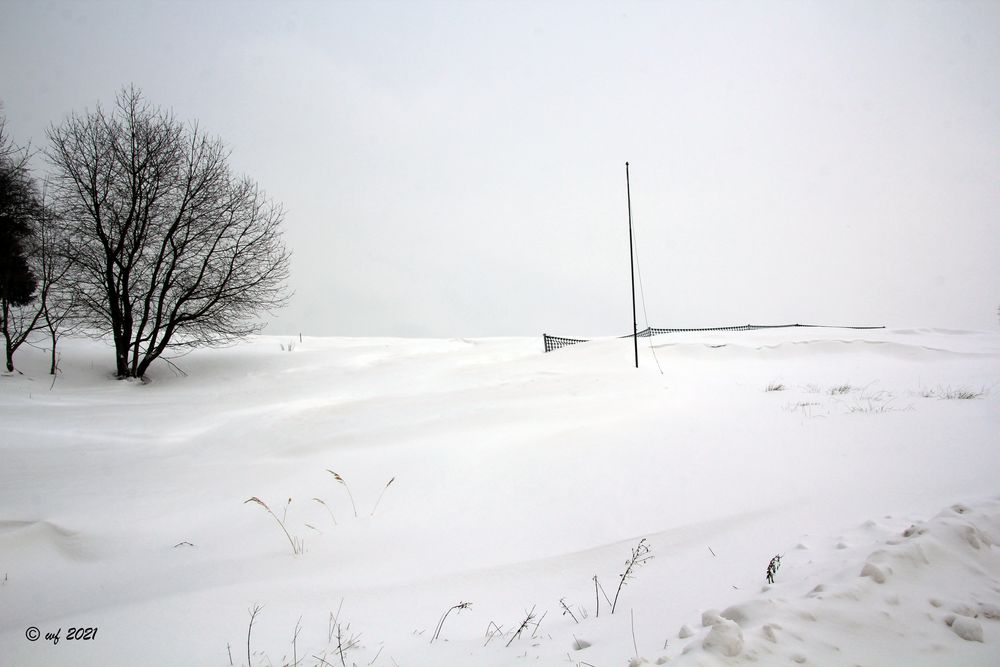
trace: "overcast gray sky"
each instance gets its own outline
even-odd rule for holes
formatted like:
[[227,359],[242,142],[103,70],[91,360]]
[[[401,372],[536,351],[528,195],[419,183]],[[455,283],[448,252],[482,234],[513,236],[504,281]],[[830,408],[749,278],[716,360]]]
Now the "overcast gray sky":
[[110,103],[121,86],[134,82],[154,102],[222,137],[233,150],[232,166],[251,176],[287,208],[286,233],[293,255],[294,302],[269,325],[268,332],[334,335],[464,336],[625,334],[631,327],[624,162],[631,162],[633,214],[649,322],[670,327],[796,322],[997,329],[1000,300],[1000,2],[459,2],[121,2],[0,0],[0,94],[13,138],[43,148],[45,128],[68,113]]

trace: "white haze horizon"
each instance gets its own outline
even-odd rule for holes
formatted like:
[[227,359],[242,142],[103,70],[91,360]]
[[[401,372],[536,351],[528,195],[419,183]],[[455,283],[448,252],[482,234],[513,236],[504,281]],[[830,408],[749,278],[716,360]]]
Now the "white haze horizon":
[[[118,89],[133,83],[154,103],[222,138],[232,150],[231,166],[253,178],[286,209],[286,240],[293,254],[291,305],[268,320],[267,333],[337,336],[453,337],[626,334],[632,329],[624,162],[630,162],[633,216],[645,304],[639,303],[639,326],[677,327],[798,323],[997,330],[1000,301],[1000,150],[1000,4],[984,2],[457,3],[30,2],[3,0],[0,102],[14,140],[44,150],[46,128],[73,113],[111,104]],[[47,168],[40,155],[32,163],[40,178]]]

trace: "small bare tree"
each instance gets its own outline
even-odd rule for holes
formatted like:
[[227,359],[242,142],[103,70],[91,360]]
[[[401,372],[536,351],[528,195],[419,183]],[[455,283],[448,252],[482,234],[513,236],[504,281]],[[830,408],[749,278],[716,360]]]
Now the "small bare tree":
[[79,313],[77,292],[67,283],[72,271],[72,259],[64,253],[64,247],[58,241],[57,230],[47,226],[41,233],[42,252],[39,259],[43,278],[43,285],[41,305],[42,324],[40,328],[47,332],[50,346],[50,375],[56,375],[58,368],[58,342],[65,335],[71,335],[83,331],[83,323],[76,317]]
[[269,199],[252,180],[232,174],[228,164],[229,153],[220,139],[207,137],[196,124],[182,125],[170,112],[151,106],[134,86],[119,92],[114,109],[75,114],[48,131],[54,205],[71,241],[75,289],[74,300],[89,328],[102,335],[111,334],[115,347],[117,376],[143,378],[151,363],[166,352],[225,343],[261,330],[259,315],[286,304],[290,257],[281,237],[282,207]]
[[58,368],[58,343],[62,336],[78,333],[82,330],[76,293],[71,283],[73,275],[73,264],[72,249],[66,237],[66,228],[58,223],[46,201],[47,184],[43,187],[42,204],[32,239],[32,262],[39,277],[38,306],[40,318],[36,329],[46,332],[50,345],[50,375],[56,375]]

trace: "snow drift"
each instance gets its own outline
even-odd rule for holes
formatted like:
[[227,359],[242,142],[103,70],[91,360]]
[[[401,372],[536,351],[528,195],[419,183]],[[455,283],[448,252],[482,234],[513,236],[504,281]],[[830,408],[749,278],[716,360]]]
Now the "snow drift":
[[[1000,654],[1000,510],[996,472],[1000,467],[1000,335],[929,330],[755,332],[663,335],[643,342],[638,372],[629,340],[597,340],[543,355],[538,339],[433,340],[260,337],[229,349],[200,351],[156,368],[148,385],[110,380],[107,347],[92,341],[67,341],[62,359],[63,374],[52,385],[42,351],[28,350],[17,359],[24,373],[0,377],[0,659],[14,666],[160,665],[362,665],[659,664],[992,665]],[[631,551],[644,537],[653,555],[622,587],[615,615],[609,609]],[[68,628],[98,628],[91,640],[66,640]],[[765,569],[774,555],[783,556],[773,584],[765,584]],[[263,605],[248,634],[248,626],[253,605]],[[274,515],[246,499],[264,500]]]

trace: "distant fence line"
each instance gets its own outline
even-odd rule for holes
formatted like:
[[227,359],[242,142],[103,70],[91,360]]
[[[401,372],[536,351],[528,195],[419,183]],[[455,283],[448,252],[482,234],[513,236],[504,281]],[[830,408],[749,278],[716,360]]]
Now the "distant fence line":
[[[717,332],[721,331],[734,332],[750,331],[770,329],[797,328],[821,328],[861,330],[884,329],[884,326],[846,326],[803,324],[766,325],[756,325],[748,324],[731,326],[703,328],[658,328],[648,327],[634,335],[638,337],[648,337],[662,334],[692,332]],[[553,336],[543,333],[543,340],[546,353],[574,344],[586,342],[591,339],[582,339]],[[617,338],[632,338],[633,334],[628,334]]]

